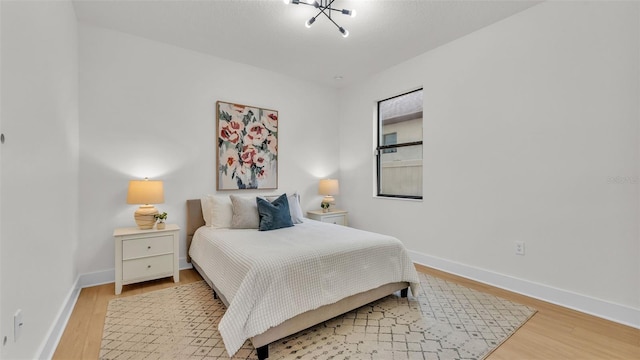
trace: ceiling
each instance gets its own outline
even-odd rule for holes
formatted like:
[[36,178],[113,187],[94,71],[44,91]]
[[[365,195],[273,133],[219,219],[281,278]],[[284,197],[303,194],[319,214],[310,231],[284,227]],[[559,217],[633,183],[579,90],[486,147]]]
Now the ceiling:
[[305,21],[318,13],[312,6],[287,4],[280,0],[93,0],[74,0],[77,19],[82,23],[103,27],[250,65],[298,78],[338,88],[345,86],[524,10],[540,2],[527,0],[494,1],[490,0],[334,0],[334,8],[357,9],[357,17],[351,17],[336,13],[331,17],[350,32],[349,37],[343,38],[336,27],[324,16],[318,18],[314,25],[308,29],[304,26]]

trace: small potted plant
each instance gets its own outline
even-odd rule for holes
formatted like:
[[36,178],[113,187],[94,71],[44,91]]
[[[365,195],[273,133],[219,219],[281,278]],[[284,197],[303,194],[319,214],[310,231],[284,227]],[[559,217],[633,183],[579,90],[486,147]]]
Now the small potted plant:
[[329,211],[330,203],[328,202],[323,201],[321,204],[321,206],[323,213],[325,213]]
[[167,214],[168,213],[164,212],[161,214],[155,214],[154,216],[157,221],[157,229],[160,230],[165,229],[165,222],[167,218]]

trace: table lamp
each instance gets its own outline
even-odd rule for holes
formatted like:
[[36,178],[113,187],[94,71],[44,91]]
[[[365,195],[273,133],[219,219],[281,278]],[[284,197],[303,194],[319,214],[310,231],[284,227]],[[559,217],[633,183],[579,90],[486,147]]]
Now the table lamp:
[[164,203],[163,181],[154,180],[150,180],[146,178],[143,180],[130,180],[129,185],[127,199],[127,204],[137,204],[141,205],[134,214],[134,217],[139,229],[152,229],[156,221],[155,216],[159,212],[152,204],[157,204]]
[[319,181],[318,193],[325,196],[321,202],[329,204],[334,204],[335,200],[333,196],[339,194],[339,183],[337,179],[323,179]]

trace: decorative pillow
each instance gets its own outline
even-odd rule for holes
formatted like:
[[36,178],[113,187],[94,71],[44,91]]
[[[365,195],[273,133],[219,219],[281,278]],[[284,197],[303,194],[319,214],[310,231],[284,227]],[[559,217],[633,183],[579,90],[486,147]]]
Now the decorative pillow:
[[[293,193],[287,197],[288,201],[291,218],[293,224],[298,224],[303,223],[304,216],[300,204],[300,197],[297,193]],[[278,198],[278,196],[266,196],[265,198],[271,202]]]
[[272,202],[259,197],[256,198],[256,202],[259,215],[259,231],[265,231],[279,229],[293,226],[289,208],[289,202],[285,193]]
[[229,195],[232,206],[232,211],[231,228],[242,229],[257,229],[259,225],[259,218],[257,206],[255,198],[248,198],[235,195]]
[[209,194],[201,199],[201,204],[203,216],[206,226],[217,228],[227,228],[231,227],[232,213],[232,205],[229,196],[215,195]]

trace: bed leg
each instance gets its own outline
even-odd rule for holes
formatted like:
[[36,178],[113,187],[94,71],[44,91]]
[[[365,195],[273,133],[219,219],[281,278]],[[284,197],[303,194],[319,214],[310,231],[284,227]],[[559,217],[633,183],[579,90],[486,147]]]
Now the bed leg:
[[405,288],[401,290],[400,294],[402,298],[407,298],[408,296],[408,288]]
[[269,355],[268,354],[268,345],[264,345],[264,346],[259,347],[256,349],[258,358],[259,360],[263,360],[268,359]]
[[214,291],[213,290],[213,295],[214,299],[218,299],[218,296],[216,292]]

